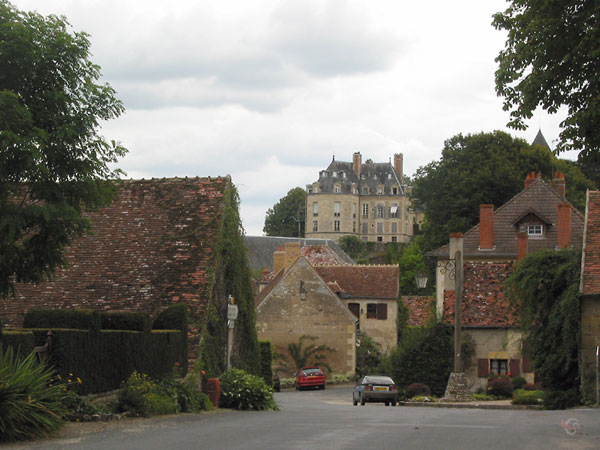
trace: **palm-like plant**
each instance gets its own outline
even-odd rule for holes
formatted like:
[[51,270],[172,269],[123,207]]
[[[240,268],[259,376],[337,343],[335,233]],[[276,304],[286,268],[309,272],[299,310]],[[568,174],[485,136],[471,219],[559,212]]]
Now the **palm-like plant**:
[[292,343],[288,344],[288,348],[289,356],[278,354],[274,355],[279,364],[279,369],[290,374],[296,373],[303,367],[312,365],[319,366],[331,373],[331,368],[326,361],[328,357],[322,352],[335,352],[335,349],[323,344],[319,345],[314,344],[310,344],[304,347],[304,340],[316,341],[319,337],[306,334],[304,334],[299,338],[297,343]]
[[4,349],[0,346],[0,441],[9,441],[31,439],[45,436],[54,432],[65,422],[63,418],[66,412],[62,403],[66,394],[60,386],[52,384],[54,377],[53,371],[44,365],[38,362],[34,353],[22,359],[15,353],[11,346]]

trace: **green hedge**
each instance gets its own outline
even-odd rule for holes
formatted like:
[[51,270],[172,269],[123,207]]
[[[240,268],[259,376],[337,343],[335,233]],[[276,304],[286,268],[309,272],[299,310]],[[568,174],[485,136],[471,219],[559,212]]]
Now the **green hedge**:
[[32,352],[34,350],[35,342],[34,334],[29,331],[13,330],[4,329],[0,337],[0,343],[4,349],[10,345],[18,354],[25,356]]
[[[53,329],[53,350],[50,362],[61,376],[66,377],[72,374],[72,379],[81,378],[81,394],[103,392],[119,388],[134,370],[145,373],[155,378],[161,378],[172,374],[177,362],[184,376],[187,370],[187,362],[185,358],[188,338],[179,331],[160,331],[146,332],[109,330],[97,332],[85,330],[65,329]],[[34,333],[36,345],[44,345],[48,328],[30,330]]]
[[150,330],[150,319],[148,313],[129,311],[108,311],[100,313],[101,321],[101,330],[118,330],[141,331]]
[[272,357],[272,349],[270,341],[259,341],[260,354],[261,360],[261,375],[268,387],[273,385]]
[[188,322],[188,306],[183,303],[179,303],[166,308],[155,318],[152,329],[157,330],[163,329],[174,330],[180,330],[187,334]]
[[101,324],[100,314],[94,310],[82,309],[32,309],[27,312],[24,317],[23,328],[31,329],[36,328],[57,328],[87,330],[99,330]]

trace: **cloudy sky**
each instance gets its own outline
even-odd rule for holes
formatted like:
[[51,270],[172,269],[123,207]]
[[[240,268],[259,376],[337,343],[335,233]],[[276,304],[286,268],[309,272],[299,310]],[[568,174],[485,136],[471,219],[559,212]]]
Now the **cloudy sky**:
[[[433,0],[427,1],[359,0],[11,0],[19,9],[66,16],[74,30],[91,34],[93,61],[102,67],[103,79],[116,89],[127,110],[123,116],[104,125],[103,135],[122,142],[130,151],[118,165],[132,178],[231,175],[240,192],[242,218],[247,235],[261,235],[266,210],[294,187],[312,183],[333,158],[350,162],[354,151],[377,162],[387,162],[394,153],[404,153],[405,174],[412,175],[418,167],[440,158],[444,140],[456,135],[506,129],[508,117],[494,91],[495,57],[504,45],[505,35],[491,27],[491,15],[506,8],[505,0]],[[551,146],[558,135],[560,117],[540,113],[531,119],[528,131],[510,133],[532,141],[540,126]]]

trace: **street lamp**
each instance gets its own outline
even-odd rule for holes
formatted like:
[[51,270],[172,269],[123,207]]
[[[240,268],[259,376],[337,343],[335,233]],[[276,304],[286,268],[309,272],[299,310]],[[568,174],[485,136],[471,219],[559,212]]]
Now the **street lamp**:
[[424,271],[420,270],[415,276],[415,279],[417,286],[419,289],[423,289],[426,287],[428,279],[427,275]]

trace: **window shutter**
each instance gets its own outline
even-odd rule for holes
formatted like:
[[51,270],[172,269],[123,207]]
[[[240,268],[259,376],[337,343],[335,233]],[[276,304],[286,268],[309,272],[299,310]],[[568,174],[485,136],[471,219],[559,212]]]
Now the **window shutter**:
[[383,303],[378,303],[377,306],[377,319],[380,320],[387,320],[387,304]]
[[360,310],[360,305],[357,303],[349,303],[348,306],[349,309],[352,314],[357,318],[359,318]]
[[478,359],[478,377],[485,378],[487,378],[489,374],[489,363],[488,359]]
[[509,362],[509,370],[511,377],[515,377],[520,375],[520,360],[518,359],[510,359]]
[[523,372],[532,372],[533,370],[530,364],[530,362],[526,355],[524,353],[522,356],[522,368]]

